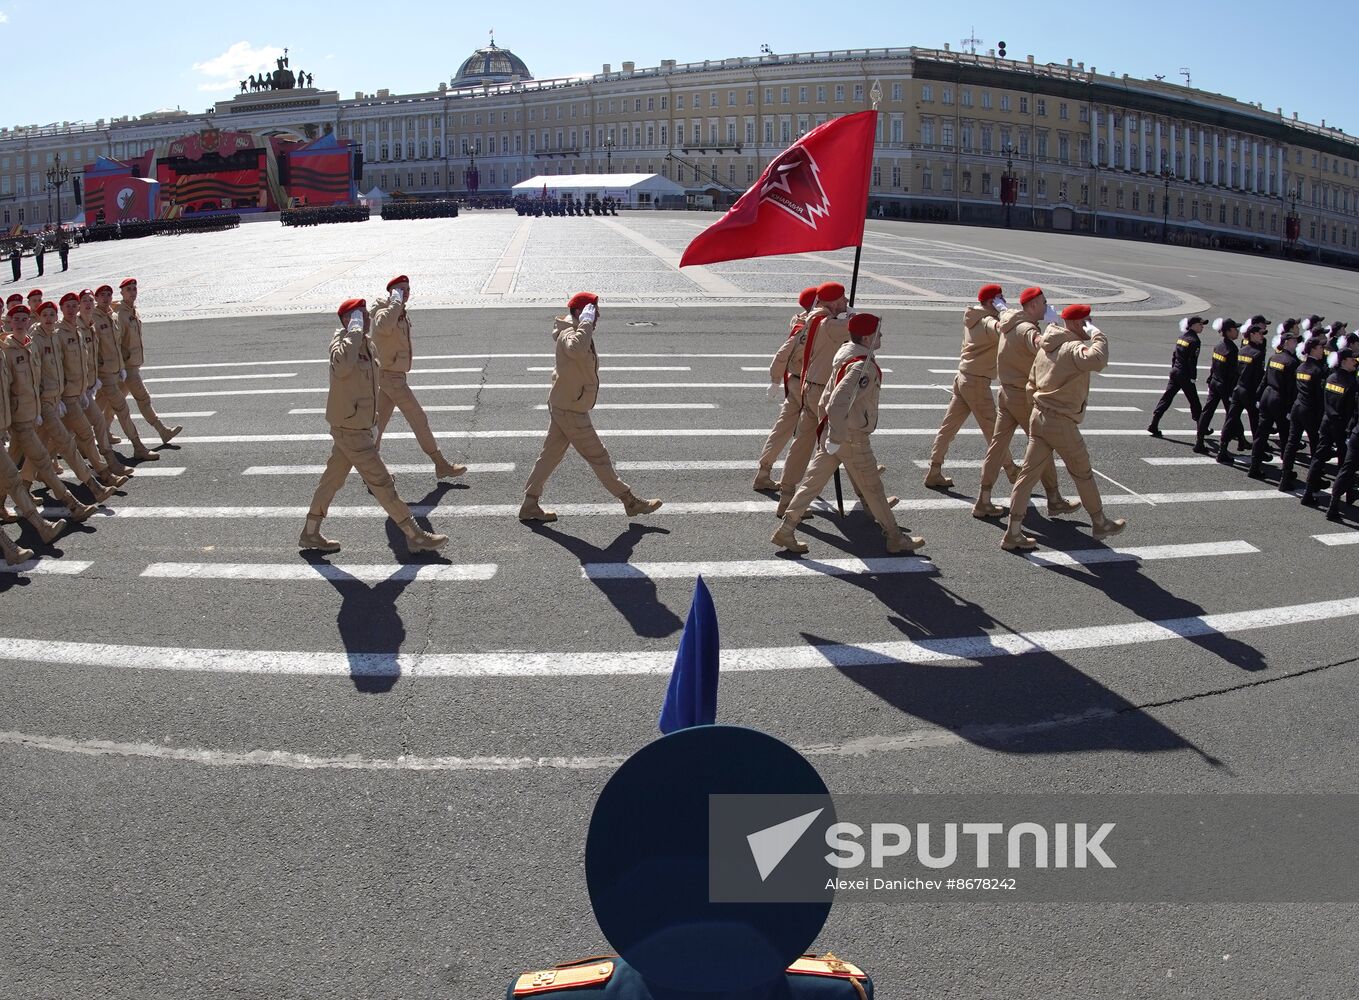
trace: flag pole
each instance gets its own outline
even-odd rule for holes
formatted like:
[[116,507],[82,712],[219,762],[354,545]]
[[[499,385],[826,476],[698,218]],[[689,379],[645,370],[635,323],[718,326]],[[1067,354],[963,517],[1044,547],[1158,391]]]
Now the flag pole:
[[[856,246],[848,302],[853,307],[857,288],[863,243],[863,232],[866,227],[866,223],[871,187],[873,156],[870,155],[867,166],[870,182],[865,188],[865,201],[863,211],[864,221],[859,242]],[[840,517],[845,516],[840,468],[838,464],[834,473],[834,483],[837,507]],[[870,97],[872,102],[871,108],[875,113],[882,96],[881,81],[875,81]],[[876,147],[876,136],[875,134],[874,151]]]

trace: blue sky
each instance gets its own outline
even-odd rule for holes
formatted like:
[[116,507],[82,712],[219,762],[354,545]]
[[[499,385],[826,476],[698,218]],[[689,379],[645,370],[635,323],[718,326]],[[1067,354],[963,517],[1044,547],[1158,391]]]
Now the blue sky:
[[[239,79],[268,66],[287,45],[293,69],[313,73],[318,87],[338,90],[342,97],[389,87],[394,93],[434,90],[494,29],[497,43],[516,51],[538,78],[599,72],[603,63],[654,66],[667,57],[681,62],[759,53],[763,43],[777,52],[892,46],[957,47],[974,32],[987,49],[1004,39],[1011,57],[1063,62],[1068,58],[1121,74],[1184,81],[1179,69],[1189,66],[1195,86],[1359,132],[1349,76],[1353,50],[1344,3],[1303,0],[1286,4],[1244,0],[1231,3],[1152,0],[1101,7],[1073,2],[1016,4],[977,0],[961,8],[939,2],[844,0],[833,7],[840,17],[827,17],[827,4],[788,0],[781,4],[641,3],[521,0],[505,5],[409,0],[390,6],[390,20],[373,19],[381,4],[228,0],[220,5],[230,16],[209,17],[212,0],[147,0],[130,6],[80,0],[0,0],[0,42],[22,70],[5,88],[0,125],[86,120],[178,107],[199,111],[239,90]],[[103,29],[103,47],[90,44]]]

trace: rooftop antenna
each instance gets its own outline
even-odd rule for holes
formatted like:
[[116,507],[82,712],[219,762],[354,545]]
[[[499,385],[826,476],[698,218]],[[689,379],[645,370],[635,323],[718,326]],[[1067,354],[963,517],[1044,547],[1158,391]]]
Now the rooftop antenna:
[[495,29],[491,28],[488,33],[490,39],[490,43],[491,47],[495,47],[494,36],[494,30]]
[[1192,87],[1192,83],[1190,75],[1190,67],[1181,67],[1179,71],[1180,75],[1184,76],[1186,83],[1186,87]]
[[1154,78],[1159,82],[1163,81],[1165,78],[1165,74],[1154,74]]
[[970,30],[970,37],[960,40],[961,47],[969,52],[969,54],[976,55],[977,47],[983,44],[983,40],[975,37],[975,25]]

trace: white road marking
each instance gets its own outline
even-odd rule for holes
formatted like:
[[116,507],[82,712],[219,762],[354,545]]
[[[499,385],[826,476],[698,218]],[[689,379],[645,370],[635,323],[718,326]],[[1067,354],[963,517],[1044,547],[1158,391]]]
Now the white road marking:
[[942,410],[947,410],[949,404],[940,402],[942,403],[879,403],[879,410],[921,410],[925,411]]
[[593,580],[692,579],[701,574],[707,578],[723,578],[812,577],[936,572],[935,564],[917,557],[887,557],[862,560],[857,558],[820,560],[775,558],[765,560],[684,562],[586,563],[581,568],[581,577]]
[[472,374],[482,372],[485,367],[451,367],[449,368],[428,368],[412,369],[408,375],[441,374]]
[[1097,373],[1098,377],[1113,379],[1132,379],[1166,381],[1168,376],[1164,374],[1155,375],[1151,374],[1135,374],[1113,373],[1102,371]]
[[1045,551],[1026,554],[1026,560],[1041,566],[1065,566],[1088,565],[1116,562],[1141,562],[1185,558],[1210,557],[1258,553],[1259,549],[1243,540],[1232,541],[1120,548],[1099,548],[1069,551]]
[[[476,408],[471,404],[453,404],[449,405],[422,405],[425,412],[470,412]],[[319,408],[295,408],[287,410],[289,415],[324,415],[326,411],[324,407]]]
[[1143,495],[1120,483],[1097,469],[1092,469],[1093,474],[1105,480],[1111,484],[1123,490],[1128,494],[1151,505],[1155,505],[1153,501],[1146,499]]
[[46,558],[37,558],[14,565],[0,564],[0,574],[21,575],[41,575],[70,576],[79,575],[92,566],[93,562]]
[[[216,519],[267,518],[304,519],[309,510],[304,506],[151,506],[122,505],[98,510],[99,515],[106,518],[155,519]],[[1284,499],[1297,500],[1297,493],[1282,493],[1274,489],[1145,494],[1141,498],[1155,505],[1164,505]],[[694,502],[668,501],[655,515],[774,514],[775,501],[767,500]],[[439,518],[516,517],[519,509],[517,503],[449,506],[411,505],[414,515]],[[947,497],[903,498],[896,509],[900,511],[971,510],[974,503],[970,499]],[[547,504],[562,516],[620,516],[622,505],[615,503]],[[382,519],[388,517],[379,505],[332,507],[328,516],[332,518]],[[65,507],[46,506],[48,516],[65,516]],[[823,500],[813,510],[828,511],[830,506]]]
[[[769,370],[769,365],[763,366],[744,366],[739,369],[743,372],[763,372],[767,373]],[[881,369],[882,373],[887,374],[893,373],[893,369],[884,367]]]
[[1161,467],[1194,466],[1201,465],[1218,465],[1214,456],[1189,455],[1191,456],[1157,457],[1143,457],[1142,461],[1149,465]]
[[[185,411],[181,412],[162,412],[158,414],[162,419],[187,418],[205,418],[215,416],[218,411]],[[134,420],[143,421],[147,419],[138,412],[133,412],[132,416]]]
[[356,581],[370,583],[397,582],[454,582],[490,580],[497,574],[497,564],[448,565],[444,564],[356,564],[335,565],[321,562],[315,563],[300,562],[291,564],[200,563],[163,562],[150,564],[139,576],[148,578],[236,580],[249,581],[326,581],[337,582]]
[[[655,651],[432,653],[361,653],[193,648],[48,641],[23,638],[0,638],[0,660],[23,663],[92,667],[97,670],[148,669],[206,673],[349,677],[355,675],[425,677],[666,676],[673,670],[674,652],[670,648]],[[1161,620],[1011,633],[979,634],[949,638],[842,645],[838,644],[723,649],[723,673],[905,665],[984,661],[1036,653],[1057,654],[1286,627],[1303,627],[1312,623],[1359,616],[1359,597]]]
[[[242,474],[246,476],[304,475],[321,475],[324,471],[325,465],[282,465],[280,466],[252,466],[245,469]],[[516,463],[473,463],[468,465],[469,474],[500,473],[514,472]],[[433,474],[433,468],[432,464],[388,464],[387,469],[394,474]],[[355,471],[351,469],[351,475],[357,475]]]
[[[758,463],[753,459],[738,460],[651,461],[620,461],[614,463],[617,471],[745,471],[754,473]],[[783,461],[776,461],[773,468],[782,469]]]
[[[946,459],[942,468],[947,469],[980,469],[984,467],[984,460],[980,459]],[[912,464],[919,469],[929,469],[932,463],[927,459],[922,460],[913,460]],[[1053,458],[1058,465],[1064,465],[1064,461],[1054,453]]]
[[145,384],[175,382],[209,382],[268,379],[284,379],[297,377],[296,371],[286,373],[264,373],[236,374],[205,376],[177,376],[148,378],[144,379]]
[[[716,403],[680,403],[598,403],[593,409],[602,410],[713,410],[719,408]],[[535,404],[534,409],[540,411],[549,409],[548,404]]]
[[186,467],[170,467],[157,464],[143,464],[135,466],[136,471],[133,476],[134,481],[146,478],[169,478],[181,476],[186,472]]
[[[622,372],[688,372],[693,370],[690,366],[600,366],[599,371]],[[530,367],[525,370],[533,373],[543,372],[550,372],[554,370],[550,365],[545,367]]]
[[1316,541],[1328,546],[1359,545],[1359,531],[1316,535],[1312,536]]

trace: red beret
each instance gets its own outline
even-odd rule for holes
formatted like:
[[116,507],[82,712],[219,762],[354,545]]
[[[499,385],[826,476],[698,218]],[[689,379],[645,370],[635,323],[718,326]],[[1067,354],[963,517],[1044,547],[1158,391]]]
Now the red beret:
[[27,306],[21,303],[13,306],[9,309],[7,315],[11,318],[19,314],[27,315],[31,315],[31,312]]
[[1091,314],[1091,307],[1086,304],[1071,304],[1062,310],[1061,317],[1065,320],[1083,320],[1088,318]]
[[845,297],[845,289],[843,285],[837,282],[826,282],[819,286],[817,290],[817,298],[822,302],[832,302]]
[[386,288],[387,291],[391,291],[396,284],[405,283],[409,284],[409,278],[405,275],[401,275],[392,279],[387,283]]
[[40,314],[49,309],[53,311],[54,313],[58,311],[58,306],[54,303],[50,301],[44,301],[39,306],[37,312]]
[[23,295],[17,292],[10,295],[6,300],[6,305],[11,305],[17,302],[23,302]]
[[851,334],[857,336],[870,336],[878,330],[880,323],[879,317],[869,313],[856,313],[848,319],[848,329]]
[[137,284],[137,279],[129,277],[122,280],[119,286],[120,289],[127,287],[129,285],[133,285]]
[[993,283],[982,286],[978,293],[978,301],[983,304],[986,304],[996,297],[1002,295],[1003,291],[1002,286]]
[[1024,305],[1043,294],[1042,289],[1036,286],[1024,289],[1020,295],[1020,304]]
[[798,301],[800,305],[804,310],[808,310],[812,308],[816,300],[818,288],[814,287],[810,287],[805,289],[799,294]]
[[82,299],[87,296],[94,298],[94,293],[90,288],[85,288],[80,291],[79,296]]
[[356,309],[366,309],[366,300],[359,298],[353,298],[345,301],[341,304],[337,312],[341,319],[345,319],[349,313]]
[[97,296],[105,293],[112,294],[113,289],[109,285],[105,284],[95,289],[94,294]]
[[33,289],[28,293],[27,297],[32,298],[36,297],[40,299],[43,297],[43,292],[39,289]]
[[63,305],[68,301],[79,302],[79,295],[74,292],[68,292],[61,296],[59,304]]
[[569,311],[583,310],[587,305],[598,305],[599,296],[595,293],[582,291],[577,293],[570,298],[567,304]]

